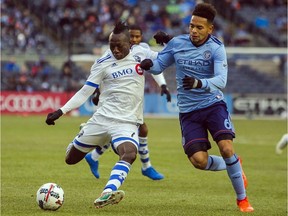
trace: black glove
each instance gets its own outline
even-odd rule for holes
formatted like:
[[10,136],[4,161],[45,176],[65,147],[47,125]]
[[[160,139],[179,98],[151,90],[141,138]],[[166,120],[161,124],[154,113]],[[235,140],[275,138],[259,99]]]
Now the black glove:
[[157,44],[164,45],[164,43],[167,44],[173,37],[166,33],[162,31],[158,31],[154,36],[154,40],[155,39]]
[[161,95],[162,97],[165,93],[166,95],[167,102],[171,102],[171,95],[166,85],[162,84],[164,85],[161,85]]
[[93,104],[97,106],[99,102],[100,92],[99,88],[98,88],[94,91],[92,99]]
[[140,67],[145,70],[149,70],[153,65],[153,63],[151,59],[144,59],[142,62],[141,60]]
[[63,113],[61,109],[58,109],[58,110],[48,114],[46,119],[46,123],[49,125],[55,125],[55,122],[53,122],[63,115]]
[[183,86],[185,90],[189,90],[195,88],[200,88],[202,87],[202,83],[201,80],[198,80],[193,77],[188,77],[186,74],[185,76],[182,80],[183,82]]

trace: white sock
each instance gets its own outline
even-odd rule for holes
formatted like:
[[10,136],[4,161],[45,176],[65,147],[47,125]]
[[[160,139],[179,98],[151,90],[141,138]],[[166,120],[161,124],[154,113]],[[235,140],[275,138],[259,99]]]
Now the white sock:
[[142,169],[145,170],[150,167],[152,166],[150,161],[148,145],[148,141],[147,143],[148,138],[146,137],[139,137],[139,147],[138,151],[142,165]]
[[110,147],[110,144],[109,144],[107,145],[106,145],[102,147],[98,147],[91,151],[91,157],[94,161],[98,161],[99,157]]
[[125,161],[118,161],[112,169],[109,180],[108,181],[102,193],[113,191],[116,191],[124,182],[130,170],[131,164]]

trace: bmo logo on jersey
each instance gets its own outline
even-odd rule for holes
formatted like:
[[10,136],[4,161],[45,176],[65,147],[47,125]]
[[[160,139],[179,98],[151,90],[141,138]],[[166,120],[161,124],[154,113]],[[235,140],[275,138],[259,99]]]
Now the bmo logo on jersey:
[[[111,74],[114,79],[117,78],[133,74],[133,72],[134,70],[130,68],[126,68],[128,69],[123,69],[122,71],[118,71],[114,72]],[[140,68],[140,64],[136,64],[135,67],[135,71],[138,73],[136,74],[143,75],[144,72],[143,69]]]
[[124,76],[131,75],[133,73],[133,69],[129,68],[125,69],[121,70],[123,71],[118,71],[114,72],[111,74],[113,78],[118,78]]

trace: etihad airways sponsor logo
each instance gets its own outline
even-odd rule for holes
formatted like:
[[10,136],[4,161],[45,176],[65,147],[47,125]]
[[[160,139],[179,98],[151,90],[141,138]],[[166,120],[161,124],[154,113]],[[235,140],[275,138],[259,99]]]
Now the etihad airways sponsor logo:
[[195,66],[208,66],[210,65],[210,61],[206,60],[198,59],[194,60],[188,59],[178,59],[177,62],[179,65]]

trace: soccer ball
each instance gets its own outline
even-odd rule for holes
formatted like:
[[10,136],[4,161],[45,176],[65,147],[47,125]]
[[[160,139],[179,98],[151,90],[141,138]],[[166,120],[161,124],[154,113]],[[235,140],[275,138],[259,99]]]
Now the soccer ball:
[[61,207],[63,205],[64,201],[64,192],[62,188],[58,185],[54,183],[45,183],[47,184],[43,184],[38,190],[36,196],[36,201],[40,208],[44,210],[51,210],[55,211]]

